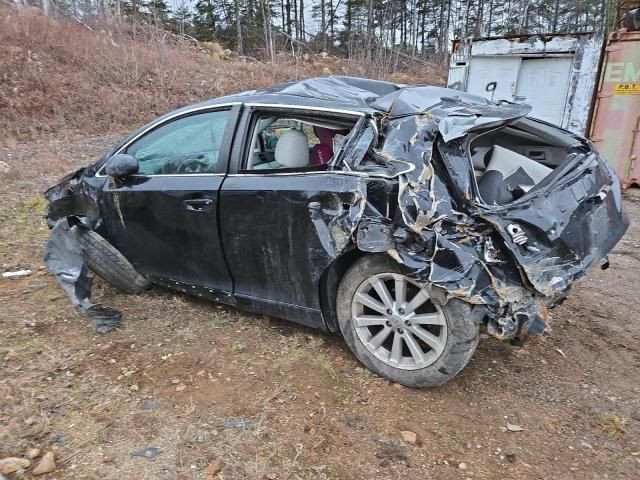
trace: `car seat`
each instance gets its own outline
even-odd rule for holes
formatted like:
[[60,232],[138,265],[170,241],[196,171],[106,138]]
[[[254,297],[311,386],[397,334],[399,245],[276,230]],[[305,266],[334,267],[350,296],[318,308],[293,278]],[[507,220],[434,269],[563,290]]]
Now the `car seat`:
[[301,130],[289,130],[282,135],[276,143],[274,155],[275,161],[262,163],[254,166],[252,170],[290,168],[297,168],[309,166],[309,146],[307,136]]
[[280,137],[276,145],[275,152],[275,161],[280,164],[284,168],[297,168],[309,166],[309,145],[307,137],[301,130],[294,129],[286,132]]
[[506,204],[516,200],[551,173],[552,169],[504,147],[494,145],[487,156],[489,160],[486,166],[486,171],[478,181],[478,187],[480,195],[487,204]]

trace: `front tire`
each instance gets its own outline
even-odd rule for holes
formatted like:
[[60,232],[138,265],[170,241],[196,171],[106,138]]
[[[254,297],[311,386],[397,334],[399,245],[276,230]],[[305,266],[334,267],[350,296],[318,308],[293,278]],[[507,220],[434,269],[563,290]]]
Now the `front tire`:
[[337,313],[342,333],[347,344],[358,359],[370,370],[397,383],[412,387],[429,387],[443,384],[455,376],[466,366],[474,352],[479,339],[479,326],[471,320],[470,307],[467,303],[455,298],[450,299],[443,305],[437,305],[430,300],[428,290],[406,275],[406,269],[386,255],[369,255],[356,261],[343,277],[337,297]]
[[151,286],[151,282],[140,274],[122,254],[110,243],[104,238],[94,231],[90,230],[79,229],[78,236],[78,240],[82,248],[88,267],[113,287],[123,292],[133,294],[139,294],[146,290]]

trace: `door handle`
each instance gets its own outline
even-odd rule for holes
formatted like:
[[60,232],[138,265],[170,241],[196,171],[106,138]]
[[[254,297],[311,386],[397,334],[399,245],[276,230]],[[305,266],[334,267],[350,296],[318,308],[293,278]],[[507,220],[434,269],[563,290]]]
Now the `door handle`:
[[195,199],[184,200],[183,204],[187,210],[193,211],[200,212],[208,211],[213,205],[214,201],[210,198],[199,198]]

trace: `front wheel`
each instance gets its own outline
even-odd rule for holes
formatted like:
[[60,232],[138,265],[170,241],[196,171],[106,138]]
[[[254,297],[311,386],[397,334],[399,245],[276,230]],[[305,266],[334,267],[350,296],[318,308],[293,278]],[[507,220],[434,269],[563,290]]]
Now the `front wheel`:
[[407,275],[403,267],[385,255],[370,255],[362,258],[355,262],[343,277],[337,299],[337,313],[342,333],[348,345],[357,358],[372,371],[393,381],[410,387],[424,387],[440,385],[451,379],[466,366],[474,352],[479,338],[479,327],[471,320],[469,304],[457,299],[449,299],[445,305],[439,305],[431,301],[428,290]]
[[90,269],[112,286],[126,293],[136,294],[141,293],[146,290],[151,286],[151,282],[141,275],[125,257],[110,243],[104,238],[94,231],[90,230],[79,229],[78,234],[78,240],[82,248],[87,263]]

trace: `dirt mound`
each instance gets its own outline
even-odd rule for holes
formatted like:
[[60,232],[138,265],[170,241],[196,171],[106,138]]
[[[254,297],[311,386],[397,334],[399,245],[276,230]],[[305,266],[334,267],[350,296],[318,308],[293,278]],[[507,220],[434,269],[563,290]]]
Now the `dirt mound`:
[[[240,59],[221,49],[218,44],[202,43],[194,47],[192,43],[179,41],[170,33],[148,27],[132,29],[129,25],[100,25],[89,27],[64,19],[52,19],[38,15],[18,15],[11,9],[0,9],[0,127],[7,138],[26,139],[45,133],[74,132],[85,134],[128,129],[176,107],[230,93],[313,76],[334,74],[366,76],[366,68],[339,58],[323,55],[306,55],[298,59],[284,54],[278,55],[274,65],[253,59]],[[393,74],[387,77],[403,82],[430,83],[442,84],[445,76],[442,69],[425,65],[409,73]]]

